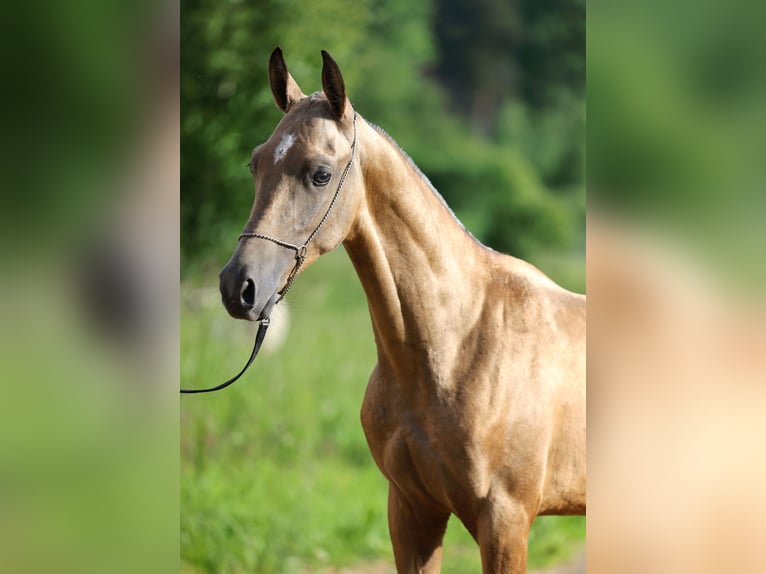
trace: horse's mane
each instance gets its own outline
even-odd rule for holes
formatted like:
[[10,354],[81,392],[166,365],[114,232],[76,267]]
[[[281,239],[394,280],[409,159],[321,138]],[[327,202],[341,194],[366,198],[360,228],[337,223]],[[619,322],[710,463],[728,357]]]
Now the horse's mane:
[[465,226],[455,214],[444,198],[435,187],[429,179],[411,158],[385,130],[379,126],[365,119],[366,123],[393,146],[412,168],[421,179],[426,183],[428,187],[463,231],[474,241],[483,247],[490,249],[479,241]]

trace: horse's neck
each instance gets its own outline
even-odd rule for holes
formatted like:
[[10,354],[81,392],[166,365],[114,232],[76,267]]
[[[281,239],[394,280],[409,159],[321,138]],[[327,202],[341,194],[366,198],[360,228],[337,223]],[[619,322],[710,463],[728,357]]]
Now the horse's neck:
[[[380,358],[404,376],[422,376],[434,365],[445,365],[460,344],[457,335],[466,321],[474,321],[480,312],[482,281],[486,281],[486,265],[482,266],[489,252],[466,232],[424,178],[391,142],[365,123],[360,132],[360,161],[365,187],[365,199],[352,230],[344,244],[366,292]],[[426,373],[437,378],[438,373]]]

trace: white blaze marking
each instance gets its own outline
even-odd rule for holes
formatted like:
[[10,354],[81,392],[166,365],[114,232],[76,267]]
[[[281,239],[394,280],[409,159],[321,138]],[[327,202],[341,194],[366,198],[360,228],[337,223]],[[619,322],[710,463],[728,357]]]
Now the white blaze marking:
[[287,133],[282,139],[279,144],[276,148],[274,154],[274,161],[275,165],[281,161],[285,156],[294,143],[296,138],[293,134]]

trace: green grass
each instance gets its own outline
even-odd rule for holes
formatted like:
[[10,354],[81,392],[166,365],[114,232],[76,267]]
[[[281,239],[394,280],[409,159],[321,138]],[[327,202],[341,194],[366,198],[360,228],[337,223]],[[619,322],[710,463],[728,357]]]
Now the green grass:
[[[220,393],[182,397],[181,547],[185,573],[298,572],[329,565],[346,565],[381,559],[393,561],[387,529],[386,508],[387,483],[372,462],[359,421],[359,410],[369,374],[377,358],[364,294],[342,248],[326,256],[302,273],[289,295],[289,334],[280,349],[261,355],[240,382]],[[183,386],[203,387],[218,383],[238,371],[250,352],[254,325],[230,319],[218,300],[214,288],[204,293],[189,282],[182,287],[181,370]],[[537,520],[530,536],[530,566],[536,567],[565,559],[584,540],[585,519],[551,517]],[[478,548],[459,522],[452,519],[445,542],[444,573],[481,572]]]

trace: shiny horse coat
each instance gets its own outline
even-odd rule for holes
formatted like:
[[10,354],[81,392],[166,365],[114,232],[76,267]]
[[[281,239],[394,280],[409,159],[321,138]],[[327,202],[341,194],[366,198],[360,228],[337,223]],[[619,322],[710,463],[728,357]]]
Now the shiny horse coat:
[[[536,515],[586,513],[585,297],[561,288],[530,264],[484,247],[465,230],[421,172],[386,134],[356,115],[346,95],[341,72],[333,59],[323,51],[322,92],[306,97],[288,72],[279,48],[271,56],[269,76],[276,103],[286,113],[269,139],[254,150],[250,165],[258,192],[244,232],[275,237],[300,246],[325,214],[356,144],[356,157],[332,212],[306,249],[305,265],[343,243],[366,293],[378,355],[363,402],[361,420],[373,458],[389,482],[389,525],[398,573],[439,572],[442,540],[450,514],[456,515],[479,543],[484,573],[526,572],[527,536]],[[254,320],[268,315],[294,268],[294,252],[256,236],[244,236],[220,276],[223,302],[232,316]]]

